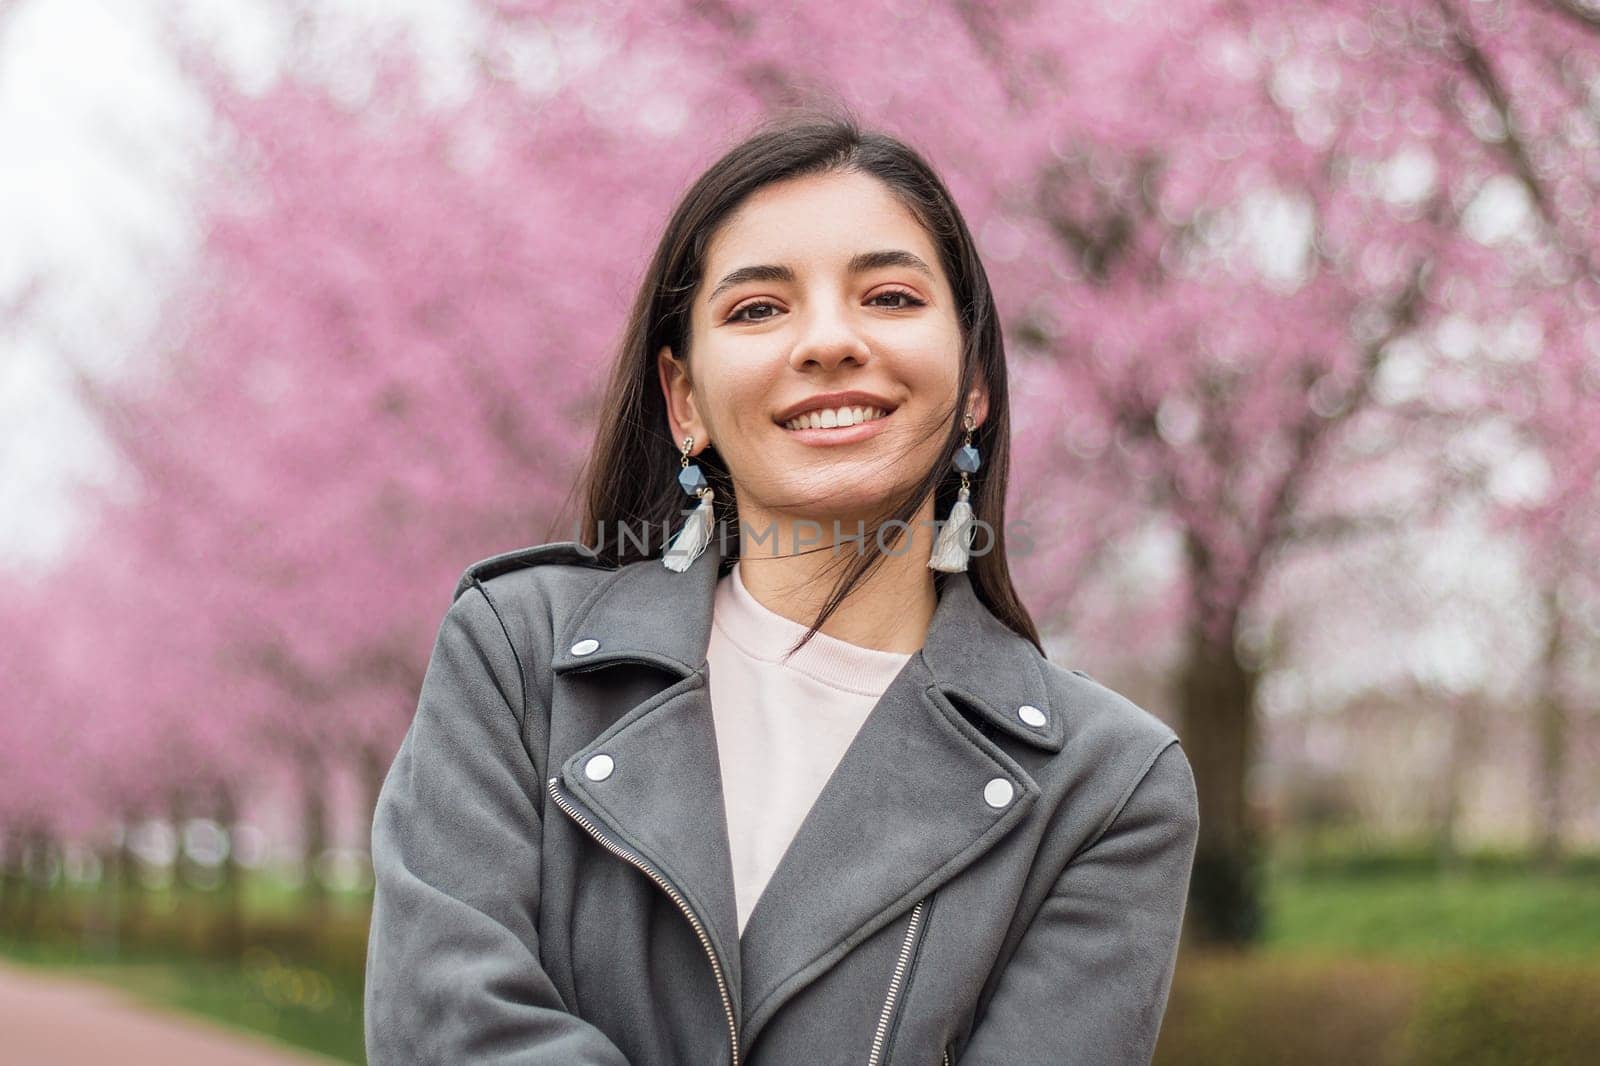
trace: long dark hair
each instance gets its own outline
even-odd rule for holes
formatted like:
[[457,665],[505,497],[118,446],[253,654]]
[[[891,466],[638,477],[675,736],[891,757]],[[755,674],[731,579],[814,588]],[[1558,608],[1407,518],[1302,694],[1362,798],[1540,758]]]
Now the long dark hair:
[[[586,504],[579,542],[610,566],[661,556],[667,546],[665,535],[639,536],[638,530],[670,531],[689,503],[678,482],[680,443],[672,438],[655,355],[666,344],[678,359],[690,360],[691,307],[702,280],[705,252],[719,227],[754,191],[773,183],[809,175],[852,171],[874,176],[906,205],[934,241],[954,296],[962,337],[960,382],[940,457],[910,491],[891,501],[881,517],[892,523],[891,549],[932,493],[936,517],[948,514],[960,483],[951,463],[965,432],[955,413],[978,380],[987,385],[987,416],[972,436],[983,462],[970,487],[973,512],[993,533],[976,530],[968,573],[977,596],[1000,621],[1044,652],[1034,623],[1015,592],[1006,556],[1004,511],[1009,469],[1010,418],[1004,347],[992,294],[968,227],[944,184],[919,153],[895,137],[864,129],[845,106],[826,112],[804,111],[765,121],[702,174],[673,210],[635,297],[601,408],[602,423],[579,482]],[[831,595],[796,648],[804,645],[866,576],[887,557],[883,537],[867,535],[855,551],[833,553],[847,564]],[[735,489],[713,442],[694,458],[712,486],[725,567],[738,557],[738,536],[726,527],[736,516]]]

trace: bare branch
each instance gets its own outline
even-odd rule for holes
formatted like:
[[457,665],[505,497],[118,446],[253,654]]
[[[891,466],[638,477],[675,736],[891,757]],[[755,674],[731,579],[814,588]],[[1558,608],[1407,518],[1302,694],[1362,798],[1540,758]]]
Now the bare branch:
[[[1560,235],[1563,230],[1561,220],[1553,207],[1550,193],[1533,165],[1529,150],[1517,133],[1509,95],[1489,59],[1479,46],[1469,26],[1456,12],[1449,0],[1436,0],[1436,5],[1449,26],[1453,38],[1463,52],[1463,67],[1489,100],[1499,116],[1504,130],[1504,150],[1517,176],[1526,188],[1542,219],[1553,235]],[[1556,0],[1545,0],[1559,10],[1581,19],[1593,29],[1600,28],[1600,16],[1584,16],[1581,10]],[[1580,243],[1574,242],[1566,251],[1571,253],[1585,273],[1596,274],[1594,265]]]
[[1527,187],[1545,221],[1554,227],[1555,219],[1545,190],[1535,171],[1526,147],[1515,133],[1510,99],[1486,55],[1478,45],[1470,29],[1457,14],[1448,0],[1436,0],[1436,5],[1450,28],[1453,38],[1463,51],[1462,66],[1488,98],[1505,128],[1505,150],[1518,176]]
[[1600,12],[1590,10],[1579,6],[1568,0],[1543,0],[1545,5],[1570,22],[1590,32],[1600,34]]
[[1261,580],[1268,560],[1287,533],[1314,472],[1324,444],[1335,427],[1345,424],[1371,401],[1373,384],[1388,344],[1414,327],[1419,317],[1423,300],[1423,283],[1430,261],[1421,259],[1415,266],[1404,290],[1399,294],[1390,313],[1391,328],[1368,346],[1364,360],[1364,367],[1336,415],[1328,418],[1307,407],[1296,428],[1293,459],[1275,487],[1256,541],[1246,557],[1257,561],[1246,581],[1246,592],[1239,598],[1244,601]]

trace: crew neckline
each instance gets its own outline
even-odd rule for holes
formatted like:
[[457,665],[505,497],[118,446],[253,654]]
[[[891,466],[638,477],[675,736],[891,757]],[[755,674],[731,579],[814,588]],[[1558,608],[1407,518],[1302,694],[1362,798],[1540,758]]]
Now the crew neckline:
[[722,636],[746,656],[799,672],[829,686],[861,695],[878,695],[892,682],[915,652],[903,653],[864,647],[818,631],[806,645],[787,658],[783,658],[790,647],[806,633],[808,627],[769,609],[752,595],[742,581],[738,562],[717,582],[712,623]]

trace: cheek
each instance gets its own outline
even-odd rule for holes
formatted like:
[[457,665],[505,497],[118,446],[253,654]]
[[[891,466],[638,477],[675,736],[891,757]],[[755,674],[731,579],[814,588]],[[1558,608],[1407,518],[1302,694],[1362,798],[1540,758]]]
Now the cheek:
[[949,344],[948,340],[941,338],[921,348],[902,350],[894,360],[894,373],[924,402],[935,402],[953,392],[958,385],[960,377],[960,352]]
[[769,375],[758,366],[735,362],[719,362],[713,367],[709,367],[700,380],[701,392],[701,409],[709,426],[725,436],[757,429],[769,422],[768,409],[771,405],[774,387]]

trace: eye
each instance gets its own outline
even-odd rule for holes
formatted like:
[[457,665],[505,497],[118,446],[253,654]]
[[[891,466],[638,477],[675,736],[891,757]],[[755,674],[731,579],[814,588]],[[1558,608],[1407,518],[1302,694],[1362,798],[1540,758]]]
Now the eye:
[[922,306],[926,303],[907,290],[897,288],[883,291],[872,297],[869,303],[875,303],[879,300],[887,298],[898,298],[904,302],[890,305],[879,304],[876,306],[885,306],[891,309],[904,309],[909,307]]
[[776,310],[776,305],[769,301],[759,300],[751,303],[742,305],[734,310],[728,317],[726,321],[758,322],[767,320],[775,316],[769,315],[763,315],[751,318],[744,314],[751,309],[763,307]]
[[[924,306],[926,302],[908,290],[896,288],[879,292],[869,299],[869,304],[893,310]],[[776,314],[767,314],[751,316],[746,313],[755,309],[766,308],[774,312],[781,309],[768,300],[757,300],[738,307],[728,315],[726,322],[743,322],[750,323],[770,320]],[[897,303],[882,304],[877,302],[884,299],[897,300]]]

